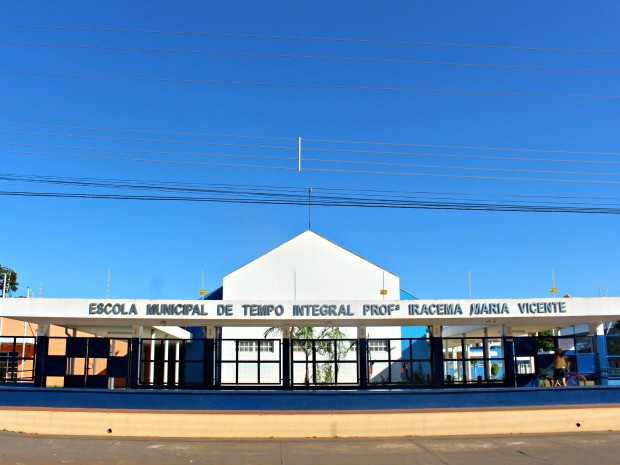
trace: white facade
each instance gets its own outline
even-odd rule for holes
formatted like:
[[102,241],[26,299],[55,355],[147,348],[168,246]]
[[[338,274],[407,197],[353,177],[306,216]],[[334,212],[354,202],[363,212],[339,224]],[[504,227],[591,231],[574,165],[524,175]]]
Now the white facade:
[[[225,276],[223,280],[223,300],[262,300],[266,301],[283,300],[295,301],[330,300],[334,301],[396,299],[400,298],[400,281],[399,277],[313,232],[308,230],[240,268]],[[263,338],[267,327],[223,327],[221,339]],[[397,339],[401,337],[401,328],[397,326],[367,327],[367,337]],[[294,372],[294,382],[302,382],[305,376],[305,352],[298,350],[293,352]],[[342,363],[338,381],[355,383],[357,375],[355,365]],[[249,383],[256,375],[256,366],[248,364],[246,368],[239,370],[239,379],[244,378]],[[234,345],[223,341],[222,359],[234,359]],[[401,352],[401,343],[393,340],[389,347],[392,359],[399,359]],[[349,339],[357,338],[357,327],[340,327]],[[261,371],[261,380],[276,379],[275,364],[264,376]],[[242,359],[256,359],[256,355],[251,352],[238,352]],[[235,375],[222,368],[222,382]],[[260,359],[268,359],[274,355],[268,350],[262,350]],[[345,360],[355,360],[356,354],[352,351],[346,355]],[[397,377],[399,372],[391,375]]]

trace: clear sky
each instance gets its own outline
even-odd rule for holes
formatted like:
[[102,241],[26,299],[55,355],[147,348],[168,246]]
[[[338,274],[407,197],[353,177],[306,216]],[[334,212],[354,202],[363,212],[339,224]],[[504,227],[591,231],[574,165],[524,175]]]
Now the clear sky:
[[[15,45],[53,43],[134,48],[181,49],[509,65],[620,70],[620,53],[573,53],[503,48],[432,47],[354,42],[306,41],[0,27],[0,150],[0,173],[179,182],[497,194],[620,197],[620,184],[537,182],[260,169],[35,156],[8,150],[120,156],[111,149],[240,155],[295,156],[295,138],[558,150],[620,152],[620,100],[607,98],[425,93],[351,89],[248,86],[12,75],[1,71],[40,73],[361,86],[620,96],[620,74],[570,70],[546,70],[152,52]],[[220,286],[222,276],[306,229],[306,207],[0,197],[1,222],[0,263],[18,270],[22,293],[43,283],[45,297],[105,297],[107,269],[112,269],[111,296],[121,298],[195,298],[204,269],[208,290]],[[560,295],[597,296],[597,283],[611,295],[620,295],[620,222],[618,216],[335,208],[314,208],[313,230],[401,276],[401,287],[421,298],[466,298],[468,269],[472,270],[474,298],[548,296],[553,269]],[[548,2],[250,2],[244,1],[208,2],[0,2],[3,23],[122,29],[377,39],[396,41],[499,45],[532,48],[620,50],[620,3]],[[393,168],[312,162],[303,165],[339,169],[620,181],[619,165],[417,157],[339,152],[314,152],[311,157],[484,168],[597,172],[604,175],[512,173],[431,168]],[[275,145],[292,147],[288,150],[200,145],[229,139],[14,126],[10,123],[251,135],[291,138]],[[0,190],[103,192],[96,189],[0,182]],[[500,151],[493,155],[620,161],[620,157]],[[488,152],[465,149],[408,149],[412,151],[468,155]],[[174,139],[185,143],[103,139],[99,137]],[[177,153],[169,156],[143,155],[160,159],[197,160]],[[317,144],[313,147],[352,149],[351,145]],[[270,161],[266,164],[296,167],[296,161]],[[97,148],[105,151],[59,148],[51,145]],[[65,136],[34,135],[45,131]],[[200,161],[231,162],[224,158]]]

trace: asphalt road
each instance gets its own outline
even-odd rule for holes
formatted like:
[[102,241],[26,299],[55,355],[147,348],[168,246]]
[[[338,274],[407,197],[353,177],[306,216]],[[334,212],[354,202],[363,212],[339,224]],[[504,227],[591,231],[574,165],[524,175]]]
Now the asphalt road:
[[490,464],[513,465],[543,464],[582,465],[599,464],[612,465],[620,464],[620,432],[546,435],[481,436],[385,439],[247,440],[128,439],[37,436],[0,432],[0,465],[41,465],[62,464],[93,465],[97,464],[120,465],[235,464],[271,465],[292,464],[382,465],[403,464],[436,465],[485,465]]

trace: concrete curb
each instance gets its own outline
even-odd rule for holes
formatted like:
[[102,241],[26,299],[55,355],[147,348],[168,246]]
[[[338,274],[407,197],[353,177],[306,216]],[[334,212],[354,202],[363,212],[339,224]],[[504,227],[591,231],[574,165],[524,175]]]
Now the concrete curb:
[[137,410],[114,411],[79,409],[35,409],[3,407],[0,411],[0,430],[33,434],[89,436],[214,438],[293,438],[380,437],[479,435],[534,433],[560,433],[582,431],[590,432],[620,430],[620,406],[564,406],[511,409],[450,409],[397,411],[333,412],[308,411],[304,412],[200,412],[165,412]]

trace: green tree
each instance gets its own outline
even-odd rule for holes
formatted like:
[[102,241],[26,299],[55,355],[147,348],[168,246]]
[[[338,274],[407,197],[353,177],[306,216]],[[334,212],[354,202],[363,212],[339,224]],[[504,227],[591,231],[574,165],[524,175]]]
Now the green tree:
[[13,293],[17,291],[19,284],[17,280],[17,274],[12,268],[5,267],[0,264],[0,294],[4,288],[4,280],[7,279],[7,296],[9,296]]
[[554,341],[553,330],[546,330],[538,332],[537,343],[538,341],[538,347],[544,352],[552,352],[555,346]]
[[[291,328],[291,339],[295,340],[294,346],[304,353],[305,361],[305,373],[304,380],[305,384],[310,384],[310,360],[312,356],[312,340],[339,339],[344,339],[345,334],[337,327],[316,328],[308,326]],[[328,361],[335,361],[335,373],[331,364],[317,365],[317,382],[333,383],[341,364],[340,361],[344,359],[349,351],[354,347],[354,344],[347,341],[339,342],[336,344],[324,342],[315,343],[315,348],[320,355],[328,355]],[[273,336],[282,336],[282,327],[271,327],[265,331],[264,337]]]

